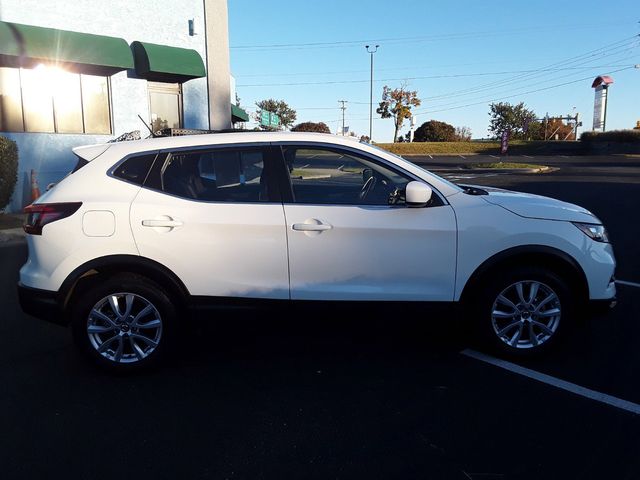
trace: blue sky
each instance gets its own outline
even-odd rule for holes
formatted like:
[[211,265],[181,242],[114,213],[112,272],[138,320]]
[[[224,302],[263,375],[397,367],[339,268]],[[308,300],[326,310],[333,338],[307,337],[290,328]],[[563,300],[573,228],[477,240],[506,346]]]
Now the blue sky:
[[400,2],[380,1],[278,1],[229,0],[229,17],[231,64],[242,106],[252,112],[256,101],[266,98],[285,99],[298,113],[298,121],[325,121],[334,132],[342,122],[338,100],[347,100],[346,125],[359,134],[368,134],[369,96],[369,60],[364,44],[381,44],[375,59],[374,108],[374,141],[391,141],[393,133],[392,119],[376,119],[375,106],[385,84],[395,88],[405,81],[424,101],[416,111],[418,124],[433,119],[471,128],[474,138],[486,138],[490,100],[523,101],[540,116],[580,112],[584,125],[581,131],[591,130],[594,93],[590,83],[597,75],[611,73],[616,83],[611,87],[606,130],[632,128],[640,117],[640,69],[631,67],[640,62],[640,3],[634,0],[586,1],[579,2],[539,0],[535,2],[458,0],[454,2],[405,0]]

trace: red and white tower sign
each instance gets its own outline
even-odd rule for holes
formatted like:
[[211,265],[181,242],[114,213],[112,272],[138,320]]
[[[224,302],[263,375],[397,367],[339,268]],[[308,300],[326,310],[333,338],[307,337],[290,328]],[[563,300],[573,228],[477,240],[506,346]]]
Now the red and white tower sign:
[[595,90],[594,112],[593,119],[593,131],[605,131],[606,125],[607,102],[609,85],[613,83],[613,79],[609,76],[604,75],[596,77],[592,85]]

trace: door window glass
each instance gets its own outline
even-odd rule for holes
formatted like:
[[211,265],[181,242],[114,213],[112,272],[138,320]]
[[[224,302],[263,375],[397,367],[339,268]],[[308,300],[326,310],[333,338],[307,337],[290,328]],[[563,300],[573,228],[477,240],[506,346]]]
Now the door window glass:
[[254,149],[241,150],[229,149],[184,153],[178,152],[171,154],[163,167],[161,174],[161,187],[164,192],[186,198],[204,201],[231,202],[266,202],[269,198],[269,191],[267,173],[264,167],[263,151]]
[[346,151],[330,149],[287,146],[283,148],[284,156],[290,175],[295,203],[346,205],[393,205],[403,201],[404,189],[410,179],[384,166],[363,157],[357,156]]

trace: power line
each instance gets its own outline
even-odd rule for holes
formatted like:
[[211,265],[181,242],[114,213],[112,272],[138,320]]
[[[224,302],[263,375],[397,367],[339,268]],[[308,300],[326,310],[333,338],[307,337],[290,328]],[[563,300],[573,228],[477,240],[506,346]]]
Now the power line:
[[[588,24],[578,25],[574,24],[564,25],[551,25],[484,31],[440,34],[406,37],[393,37],[381,38],[318,42],[292,43],[266,44],[240,45],[233,45],[229,48],[237,50],[251,51],[304,49],[315,48],[330,48],[361,47],[362,44],[367,42],[393,44],[411,43],[429,41],[448,41],[458,39],[468,39],[508,35],[511,36],[515,34],[549,30],[555,31],[559,29],[568,30],[572,29],[595,28],[601,28],[608,24],[602,23],[596,24]],[[628,25],[629,23],[612,22],[607,25],[614,26]]]
[[[484,76],[504,75],[508,74],[519,73],[554,72],[565,70],[582,70],[592,68],[613,68],[627,65],[602,65],[600,66],[568,67],[549,69],[521,70],[492,72],[481,72],[458,74],[450,74],[423,76],[389,78],[373,80],[377,83],[384,82],[410,80],[457,78]],[[299,86],[322,85],[368,83],[370,80],[345,80],[329,81],[307,82],[278,83],[256,84],[241,84],[237,87],[262,87],[285,86]]]
[[[417,110],[413,112],[414,114],[429,113],[436,113],[458,109],[495,102],[530,94],[562,87],[568,85],[573,84],[592,79],[592,75],[588,77],[585,77],[571,81],[546,87],[518,93],[497,98],[489,99],[472,103],[456,106],[449,108],[439,109],[433,110],[429,109],[421,110]],[[605,73],[608,75],[631,69],[636,67],[631,66],[612,71]],[[354,120],[365,120],[366,118],[362,117]]]
[[[564,65],[563,69],[570,69],[566,66],[578,62],[578,66],[584,66],[586,68],[617,68],[617,66],[605,66],[585,65],[585,63],[589,63],[596,60],[602,59],[601,57],[596,59],[588,58],[597,55],[608,57],[617,55],[624,52],[611,53],[609,50],[615,50],[633,45],[631,49],[637,47],[637,37],[633,36],[633,41],[624,44],[616,46],[618,44],[630,40],[629,38],[614,43],[565,60],[544,66],[540,70],[547,69],[554,72],[560,70],[559,66]],[[432,100],[438,98],[448,98],[456,96],[462,96],[486,90],[492,90],[511,83],[518,83],[529,78],[544,76],[531,73],[518,75],[511,78],[500,80],[496,82],[487,83],[464,89],[434,96],[426,98]],[[572,68],[577,68],[574,64]]]

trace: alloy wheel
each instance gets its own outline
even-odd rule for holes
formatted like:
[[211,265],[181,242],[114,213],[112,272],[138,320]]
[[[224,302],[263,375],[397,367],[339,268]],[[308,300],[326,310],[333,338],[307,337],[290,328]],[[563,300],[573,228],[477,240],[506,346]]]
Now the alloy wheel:
[[516,349],[530,349],[538,347],[549,341],[555,334],[559,326],[561,318],[561,306],[559,297],[553,289],[542,282],[530,280],[513,283],[503,290],[496,298],[493,304],[491,315],[493,329],[498,338],[507,345]]
[[145,359],[157,349],[162,335],[163,325],[162,319],[158,310],[151,302],[141,296],[133,293],[123,292],[108,295],[97,302],[91,310],[87,319],[87,333],[92,347],[104,358],[115,363],[134,363]]

